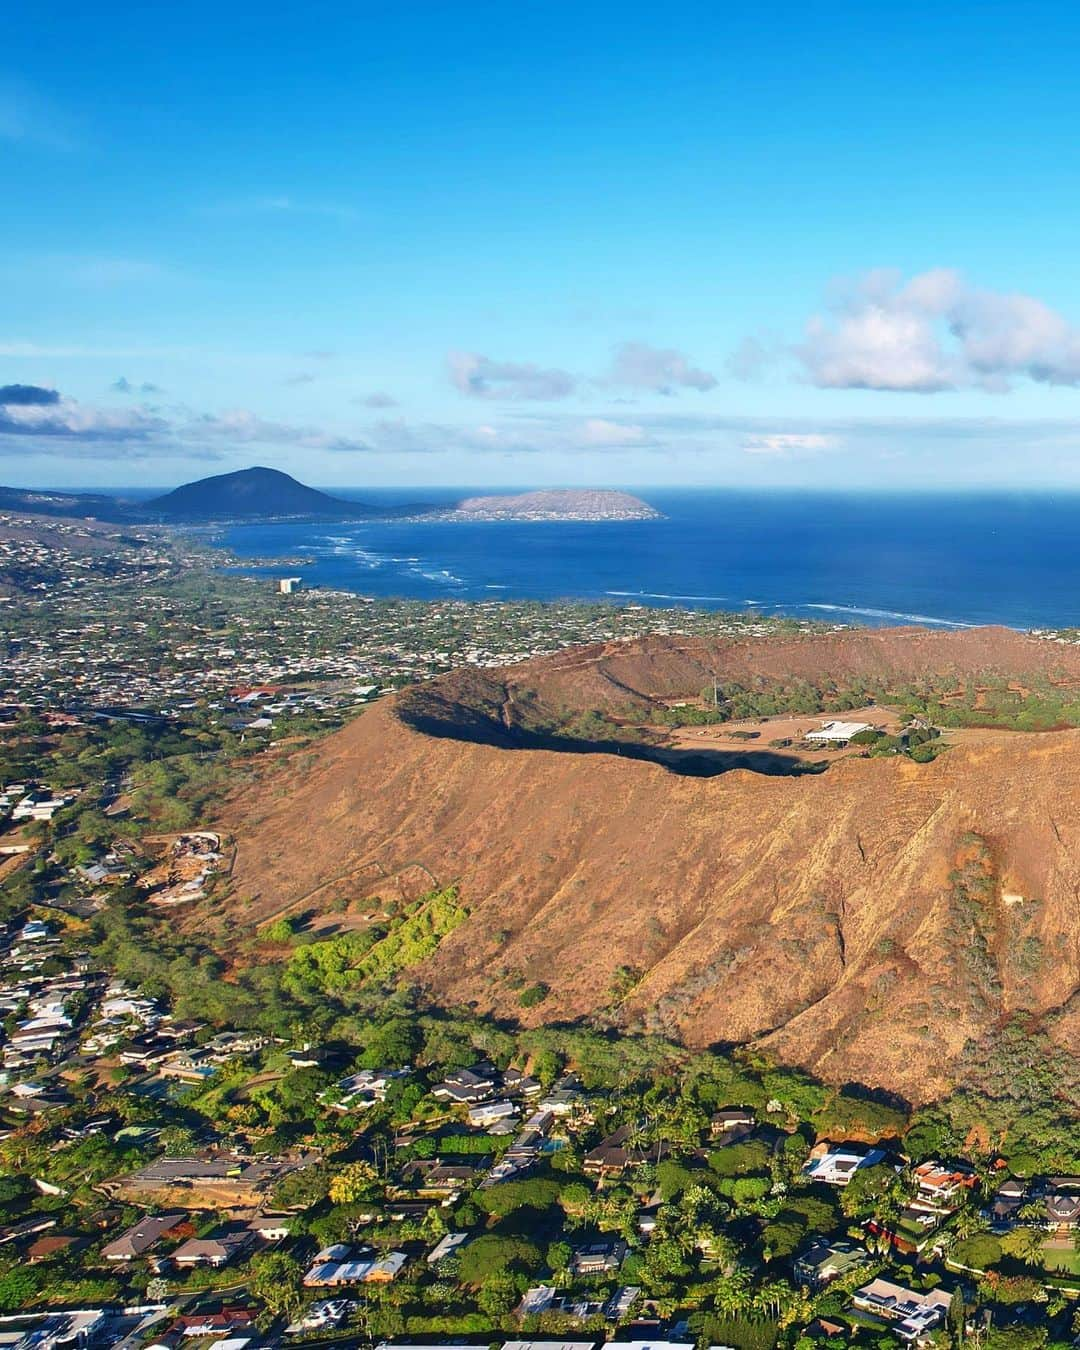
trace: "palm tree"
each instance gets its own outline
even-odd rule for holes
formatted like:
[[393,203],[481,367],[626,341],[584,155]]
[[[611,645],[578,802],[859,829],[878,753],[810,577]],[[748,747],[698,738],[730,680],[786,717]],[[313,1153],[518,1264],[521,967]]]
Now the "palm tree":
[[1045,1241],[1045,1235],[1039,1230],[1035,1228],[1023,1228],[1018,1230],[1014,1236],[1014,1249],[1017,1256],[1026,1264],[1030,1266],[1036,1266],[1041,1265]]
[[709,1228],[708,1233],[709,1248],[713,1259],[725,1275],[729,1275],[735,1270],[741,1251],[739,1244],[727,1233]]
[[987,1222],[977,1210],[966,1208],[958,1211],[951,1224],[951,1230],[957,1238],[963,1240],[986,1230],[988,1226]]
[[752,1297],[751,1304],[755,1311],[759,1311],[768,1316],[777,1317],[782,1309],[787,1303],[792,1293],[791,1287],[784,1281],[780,1280],[762,1282]]
[[736,1317],[749,1308],[751,1300],[749,1272],[744,1268],[737,1268],[717,1280],[714,1296],[715,1307],[723,1316]]
[[786,1328],[796,1324],[805,1324],[810,1320],[813,1314],[813,1301],[809,1292],[804,1288],[798,1288],[790,1291],[790,1296],[782,1310],[779,1321],[782,1328]]

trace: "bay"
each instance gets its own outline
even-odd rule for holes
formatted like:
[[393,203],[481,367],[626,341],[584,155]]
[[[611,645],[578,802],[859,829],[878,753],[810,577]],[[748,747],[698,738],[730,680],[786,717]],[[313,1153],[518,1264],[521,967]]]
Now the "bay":
[[[1021,628],[1080,625],[1080,494],[897,494],[634,489],[634,491],[664,514],[659,520],[619,522],[380,520],[351,523],[274,522],[230,526],[222,539],[240,558],[301,556],[312,559],[301,571],[304,583],[380,597],[542,600],[566,599],[761,612],[874,624],[919,623],[950,626],[995,623]],[[383,506],[425,502],[448,504],[479,489],[334,492]]]

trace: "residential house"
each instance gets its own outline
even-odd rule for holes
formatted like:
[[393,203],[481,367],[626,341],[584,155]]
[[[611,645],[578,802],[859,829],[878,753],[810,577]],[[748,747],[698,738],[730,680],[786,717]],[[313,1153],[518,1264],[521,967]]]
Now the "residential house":
[[389,1085],[395,1080],[411,1074],[410,1068],[374,1070],[366,1069],[342,1079],[326,1096],[334,1110],[344,1113],[356,1109],[365,1109],[385,1099]]
[[[595,1339],[584,1341],[545,1340],[513,1340],[507,1341],[502,1345],[502,1350],[595,1350],[596,1344]],[[681,1350],[690,1350],[690,1347],[681,1347]],[[445,1350],[445,1347],[439,1349]]]
[[587,1100],[579,1082],[574,1075],[567,1075],[556,1083],[552,1090],[540,1100],[539,1108],[561,1117],[579,1114],[585,1111]]
[[497,1100],[481,1103],[470,1107],[468,1111],[468,1120],[471,1125],[478,1126],[488,1126],[502,1120],[513,1118],[517,1115],[517,1108],[513,1103],[507,1100]]
[[691,1350],[695,1342],[664,1339],[634,1339],[615,1342],[611,1344],[617,1344],[619,1350]]
[[400,1252],[392,1252],[380,1257],[373,1254],[354,1258],[349,1247],[339,1244],[319,1254],[303,1279],[306,1287],[335,1287],[358,1283],[389,1283],[395,1279],[407,1262],[407,1254]]
[[1045,1199],[1046,1215],[1049,1223],[1059,1229],[1074,1229],[1080,1226],[1080,1178],[1072,1177],[1056,1177],[1049,1180],[1047,1193]]
[[160,1077],[197,1085],[207,1082],[214,1075],[217,1067],[206,1050],[186,1050],[172,1055],[159,1064],[158,1073]]
[[26,1257],[28,1264],[32,1265],[48,1260],[71,1247],[84,1245],[86,1240],[78,1235],[69,1234],[47,1234],[35,1240],[26,1250]]
[[755,1111],[740,1107],[730,1107],[713,1113],[710,1122],[710,1134],[712,1139],[722,1144],[738,1142],[752,1133],[757,1123]]
[[555,1286],[540,1285],[529,1288],[523,1296],[516,1310],[517,1314],[522,1318],[533,1315],[537,1315],[550,1311],[558,1298],[558,1292]]
[[225,1266],[247,1253],[255,1243],[255,1233],[249,1229],[226,1232],[201,1239],[193,1238],[183,1243],[172,1255],[172,1260],[178,1266],[187,1268],[203,1265],[217,1269]]
[[662,1141],[648,1148],[631,1145],[630,1141],[636,1131],[634,1126],[624,1125],[611,1134],[585,1156],[583,1166],[587,1173],[602,1176],[620,1176],[626,1169],[662,1159],[668,1151],[668,1145]]
[[429,1265],[437,1265],[443,1260],[456,1252],[469,1241],[470,1235],[466,1232],[452,1232],[445,1235],[428,1254],[426,1260]]
[[594,1242],[574,1248],[571,1263],[571,1268],[574,1274],[581,1277],[602,1274],[618,1269],[626,1255],[628,1245],[620,1239],[609,1239]]
[[495,1095],[501,1083],[501,1076],[493,1065],[485,1061],[453,1072],[431,1090],[436,1099],[456,1104],[472,1105],[486,1100]]
[[641,1295],[641,1288],[637,1286],[620,1286],[603,1307],[603,1316],[610,1322],[616,1323],[622,1321],[627,1315],[631,1308]]
[[0,1245],[20,1242],[57,1227],[57,1220],[55,1216],[39,1215],[30,1219],[24,1220],[0,1229]]
[[1012,1228],[1019,1220],[1019,1212],[1030,1200],[1028,1184],[1013,1177],[1002,1183],[993,1197],[985,1213],[990,1222],[992,1231],[1001,1232]]
[[541,1083],[517,1068],[509,1067],[503,1072],[502,1083],[504,1091],[511,1094],[531,1097],[540,1095],[543,1090]]
[[902,1339],[909,1342],[917,1341],[944,1322],[952,1301],[952,1293],[939,1288],[925,1293],[918,1293],[884,1279],[877,1278],[854,1292],[853,1303],[856,1308],[876,1315],[893,1324],[892,1330]]
[[215,1311],[205,1311],[179,1315],[174,1324],[184,1337],[197,1337],[213,1335],[225,1335],[253,1327],[256,1321],[257,1309],[247,1306],[227,1306]]
[[792,1269],[795,1280],[815,1291],[822,1289],[834,1280],[867,1263],[870,1257],[864,1249],[846,1241],[831,1242],[824,1238],[819,1238],[794,1260]]
[[847,1187],[857,1170],[875,1165],[885,1161],[887,1156],[883,1150],[862,1145],[843,1144],[837,1146],[826,1141],[814,1147],[809,1159],[802,1169],[803,1175],[811,1180],[841,1187]]
[[911,1172],[921,1198],[940,1206],[949,1206],[963,1191],[972,1189],[977,1181],[976,1173],[970,1165],[965,1163],[942,1164],[935,1161],[927,1161],[914,1168]]
[[109,1314],[103,1307],[88,1309],[7,1316],[3,1320],[2,1344],[5,1350],[67,1350],[92,1344],[101,1334],[107,1325]]
[[101,1255],[105,1260],[117,1262],[131,1262],[150,1252],[157,1244],[188,1222],[188,1215],[182,1212],[173,1212],[155,1216],[146,1216],[119,1237],[102,1248]]

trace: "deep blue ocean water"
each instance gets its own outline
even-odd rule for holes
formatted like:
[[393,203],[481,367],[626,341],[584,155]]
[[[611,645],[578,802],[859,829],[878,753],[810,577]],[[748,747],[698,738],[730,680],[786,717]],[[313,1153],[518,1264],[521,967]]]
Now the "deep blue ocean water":
[[[884,495],[640,489],[637,493],[665,514],[661,520],[621,523],[396,521],[350,524],[280,523],[229,527],[223,541],[242,557],[301,555],[315,560],[301,571],[306,584],[384,597],[551,600],[568,598],[761,612],[884,624],[914,622],[949,625],[999,623],[1021,628],[1080,625],[1080,494],[950,495]],[[466,493],[462,491],[359,491],[340,494],[383,504],[429,501],[450,503]]]

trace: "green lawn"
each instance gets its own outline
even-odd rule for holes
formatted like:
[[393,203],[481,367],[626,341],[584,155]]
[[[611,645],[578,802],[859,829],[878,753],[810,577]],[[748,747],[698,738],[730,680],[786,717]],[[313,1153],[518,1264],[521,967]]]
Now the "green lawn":
[[1074,1275],[1080,1275],[1080,1252],[1069,1248],[1044,1248],[1044,1265],[1047,1270],[1066,1273]]

